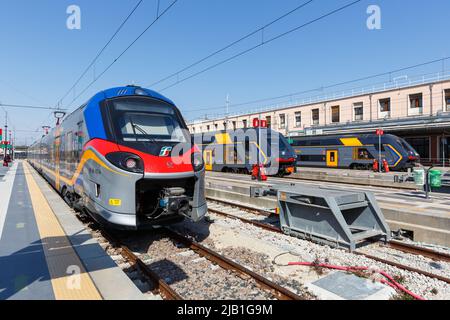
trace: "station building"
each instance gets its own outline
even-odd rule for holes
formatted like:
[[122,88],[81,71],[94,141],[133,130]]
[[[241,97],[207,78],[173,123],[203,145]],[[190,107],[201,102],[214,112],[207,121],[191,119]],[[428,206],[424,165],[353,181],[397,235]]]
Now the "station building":
[[283,105],[273,106],[246,113],[230,114],[210,119],[192,121],[188,126],[192,134],[196,133],[228,129],[245,128],[251,126],[254,118],[265,119],[271,128],[289,137],[309,135],[319,135],[365,133],[375,133],[380,127],[386,133],[390,133],[405,138],[419,153],[423,164],[450,166],[450,74],[445,75],[441,73],[432,77],[423,76],[417,79],[405,78],[401,81],[395,81],[365,88],[349,90],[331,94],[305,98],[300,101]]

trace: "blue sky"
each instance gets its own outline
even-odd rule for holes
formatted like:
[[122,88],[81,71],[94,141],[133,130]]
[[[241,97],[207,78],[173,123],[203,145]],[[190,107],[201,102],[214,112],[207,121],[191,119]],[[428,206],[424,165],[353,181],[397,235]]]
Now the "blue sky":
[[[354,6],[275,41],[201,75],[162,92],[178,105],[188,120],[208,113],[221,113],[225,110],[211,108],[224,105],[227,93],[232,104],[305,90],[382,72],[450,55],[450,43],[446,38],[450,25],[450,2],[446,0],[421,1],[415,0],[364,0]],[[53,106],[71,86],[138,1],[136,0],[60,0],[12,1],[0,0],[0,103]],[[133,40],[155,17],[157,0],[145,0],[97,62],[94,70],[90,70],[77,87],[75,95],[71,92],[62,104],[72,110],[98,91],[113,86],[133,83],[145,86],[159,80],[269,22],[307,0],[180,0],[101,78],[72,105],[68,103]],[[345,4],[352,0],[317,0],[267,29],[264,34],[266,39],[295,27]],[[33,131],[44,124],[53,125],[54,121],[47,110],[8,109],[11,124],[16,130],[17,143],[31,142],[37,136]],[[258,34],[180,76],[185,77],[256,44],[262,37]],[[81,30],[67,30],[66,25],[66,8],[73,3],[81,8]],[[382,30],[370,30],[366,27],[367,7],[372,4],[380,6]],[[411,75],[440,70],[441,65],[437,65],[411,70]],[[173,83],[175,78],[151,88],[158,90]],[[161,9],[168,6],[172,0],[161,0]],[[248,105],[231,111],[251,109],[257,105]],[[0,123],[4,124],[4,112],[0,108]],[[194,111],[209,106],[209,111]],[[370,80],[377,83],[387,78]]]

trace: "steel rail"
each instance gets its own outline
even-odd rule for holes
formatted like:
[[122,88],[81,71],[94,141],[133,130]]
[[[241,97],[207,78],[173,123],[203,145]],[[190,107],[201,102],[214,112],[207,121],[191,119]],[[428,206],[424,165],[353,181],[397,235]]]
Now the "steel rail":
[[[368,254],[364,253],[360,251],[353,251],[352,253],[359,255],[364,256],[370,259],[396,267],[407,271],[414,272],[424,275],[428,277],[437,279],[445,282],[450,284],[450,278],[439,275],[423,270],[412,267],[392,261],[384,259]],[[436,260],[440,260],[447,261],[448,255],[437,252],[432,250],[411,245],[405,245],[396,241],[390,241],[387,245],[394,249],[404,251],[409,250],[408,253],[412,253],[425,256],[430,257]],[[216,209],[212,209],[208,208],[208,212],[209,211],[222,216],[242,221],[244,223],[251,224],[269,231],[279,233],[283,233],[281,229],[269,224],[255,221],[234,215],[226,213]],[[443,256],[445,259],[436,258]],[[234,204],[232,205],[239,206],[238,204]],[[391,242],[394,243],[392,246]]]
[[[392,240],[385,244],[383,244],[387,247],[407,253],[415,254],[424,256],[434,260],[446,262],[450,262],[450,255],[445,253],[430,249],[402,242],[396,240]],[[272,229],[276,232],[280,232],[279,228],[278,228],[266,223],[262,223],[244,218],[222,212],[221,212],[216,209],[207,209],[213,211],[219,211],[214,213],[220,214],[226,216],[230,218],[236,218],[246,223],[257,225],[263,228],[268,229]],[[254,213],[265,216],[268,211],[263,209],[259,209],[249,206],[235,203],[225,200],[211,197],[207,197],[207,199],[213,201],[242,208],[246,210],[250,210]]]
[[183,300],[183,298],[166,282],[156,273],[151,270],[142,260],[127,247],[123,245],[114,237],[110,234],[103,230],[100,230],[101,234],[112,244],[116,244],[121,249],[120,254],[127,260],[136,265],[145,277],[157,290],[166,300]]
[[434,278],[447,283],[450,283],[450,278],[449,278],[426,271],[412,267],[399,263],[381,258],[365,253],[358,251],[353,251],[355,254],[364,256],[370,259],[396,267],[402,269],[424,275],[431,278]]
[[237,203],[230,201],[222,199],[206,196],[206,199],[211,201],[220,202],[228,205],[235,206],[239,207],[244,209],[253,211],[260,215],[268,217],[274,215],[275,213],[268,210],[256,208],[249,205],[244,204],[240,203]]
[[234,215],[226,213],[216,209],[208,208],[208,211],[228,218],[233,219],[238,219],[243,222],[249,224],[254,225],[261,228],[274,232],[279,233],[283,233],[281,229],[277,227],[267,223],[263,223],[261,222],[248,219]]
[[394,240],[392,240],[386,245],[389,247],[403,252],[408,253],[425,256],[434,260],[442,261],[446,262],[450,262],[450,255],[443,252],[439,252],[428,248],[421,247],[406,243]]
[[271,292],[278,300],[304,300],[304,298],[289,290],[252,271],[245,267],[194,241],[172,230],[166,228],[164,230],[169,237],[184,245],[203,257],[225,269],[236,272],[244,279],[251,278],[257,282],[259,286]]

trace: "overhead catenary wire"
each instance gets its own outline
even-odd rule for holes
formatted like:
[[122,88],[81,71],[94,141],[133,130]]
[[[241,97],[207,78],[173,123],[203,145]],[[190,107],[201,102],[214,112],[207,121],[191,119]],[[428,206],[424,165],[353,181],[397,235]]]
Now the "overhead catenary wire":
[[266,29],[277,22],[285,18],[309,4],[315,0],[310,0],[301,4],[294,8],[261,27],[249,33],[234,41],[204,57],[181,69],[153,83],[148,85],[148,87],[152,87],[169,79],[180,74],[181,73],[190,69],[195,66],[230,48],[239,43],[260,32]]
[[90,69],[96,62],[110,44],[118,34],[125,25],[141,4],[144,0],[140,0],[133,8],[129,14],[127,16],[122,22],[110,38],[92,60],[75,82],[67,91],[57,102],[58,107],[67,96],[77,85]]
[[[392,74],[416,68],[432,64],[450,59],[450,56],[449,56],[438,59],[436,59],[404,67],[388,71],[381,73],[369,75],[354,79],[336,83],[325,86],[322,86],[306,90],[294,92],[277,96],[252,100],[234,104],[230,104],[228,108],[232,108],[259,103],[274,100],[292,97],[308,93],[313,92],[321,91],[335,87],[371,79]],[[186,113],[200,111],[213,110],[218,109],[222,109],[226,106],[220,105],[222,106],[206,106],[192,109],[190,108],[184,112]]]
[[118,61],[119,61],[124,54],[147,32],[153,25],[173,7],[178,1],[179,0],[173,0],[170,5],[159,14],[141,33],[122,51],[111,63],[82,90],[69,104],[70,107],[78,98],[79,98],[96,82]]
[[59,110],[63,110],[64,109],[59,109],[56,107],[39,106],[31,105],[22,105],[14,104],[0,103],[0,107],[1,106],[5,108],[23,108],[32,109],[51,110],[55,110],[55,111]]
[[195,73],[180,80],[178,80],[174,83],[159,90],[160,91],[164,91],[186,81],[217,67],[228,62],[246,54],[256,49],[274,41],[283,37],[289,34],[299,30],[316,22],[324,19],[334,14],[344,10],[362,1],[363,0],[356,0],[352,2],[331,11],[307,22],[271,38],[267,40],[262,41],[256,45],[240,52],[230,57],[201,70]]

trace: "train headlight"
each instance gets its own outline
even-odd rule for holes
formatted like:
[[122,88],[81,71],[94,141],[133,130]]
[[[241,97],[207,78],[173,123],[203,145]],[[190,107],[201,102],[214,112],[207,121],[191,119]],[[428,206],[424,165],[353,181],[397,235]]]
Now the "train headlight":
[[138,160],[137,160],[134,158],[129,158],[125,161],[125,165],[128,169],[133,170],[137,168],[138,164]]
[[142,159],[138,156],[134,154],[126,152],[113,152],[106,155],[107,160],[111,162],[114,165],[124,170],[136,173],[144,173],[144,168]]
[[196,152],[192,154],[192,164],[194,171],[200,171],[203,169],[204,165],[203,159],[201,153]]

